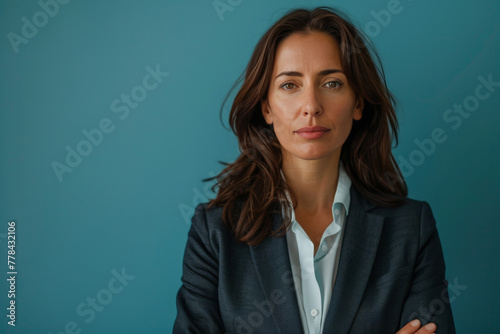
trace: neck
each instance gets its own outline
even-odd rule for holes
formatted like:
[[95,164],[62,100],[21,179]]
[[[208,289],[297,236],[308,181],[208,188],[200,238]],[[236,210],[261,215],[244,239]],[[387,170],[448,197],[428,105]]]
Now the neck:
[[314,160],[305,160],[292,157],[283,151],[283,160],[282,169],[289,188],[295,193],[297,202],[295,204],[297,209],[306,212],[317,212],[323,210],[331,210],[335,196],[338,179],[339,154],[326,158]]

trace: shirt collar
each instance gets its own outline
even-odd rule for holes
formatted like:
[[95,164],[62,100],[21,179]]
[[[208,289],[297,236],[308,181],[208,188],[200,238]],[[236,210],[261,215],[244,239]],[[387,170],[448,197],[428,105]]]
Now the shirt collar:
[[350,196],[351,181],[344,168],[342,163],[340,161],[339,166],[339,176],[333,205],[335,206],[335,203],[342,203],[346,211],[346,216],[348,213],[351,199]]
[[[350,189],[352,182],[346,172],[342,163],[343,162],[339,162],[339,174],[336,192],[334,198],[332,206],[332,216],[336,217],[334,211],[337,203],[341,205],[345,208],[345,212],[346,216],[348,215],[351,198],[350,197]],[[292,230],[295,231],[297,227],[296,225],[297,223],[295,219],[295,213],[293,209],[293,203],[287,190],[286,196],[289,203],[292,208],[291,213]],[[285,178],[282,170],[280,170],[283,179]],[[284,213],[285,208],[282,208],[282,212]]]

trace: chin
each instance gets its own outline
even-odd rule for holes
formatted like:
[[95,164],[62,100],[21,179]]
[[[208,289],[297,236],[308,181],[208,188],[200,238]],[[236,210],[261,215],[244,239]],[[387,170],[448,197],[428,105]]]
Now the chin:
[[314,143],[316,144],[301,145],[301,147],[295,147],[295,149],[287,149],[282,146],[282,154],[297,158],[304,160],[317,160],[326,158],[331,159],[338,155],[340,159],[340,152],[341,146],[337,149],[332,149],[332,145],[317,145],[320,143]]
[[301,159],[306,160],[317,160],[325,158],[333,158],[334,155],[335,157],[335,151],[310,151],[306,152],[299,152],[296,154],[291,154]]
[[301,159],[306,160],[319,160],[321,159],[329,156],[328,154],[324,155],[326,154],[320,155],[322,154],[318,154],[314,155],[305,155],[302,157],[300,157]]

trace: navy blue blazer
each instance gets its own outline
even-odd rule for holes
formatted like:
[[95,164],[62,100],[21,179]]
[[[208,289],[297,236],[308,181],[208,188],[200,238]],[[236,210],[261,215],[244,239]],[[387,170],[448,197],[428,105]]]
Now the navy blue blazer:
[[[449,301],[443,254],[433,215],[428,203],[408,199],[403,205],[391,208],[378,206],[364,199],[352,186],[349,213],[347,217],[336,279],[331,302],[326,317],[323,333],[354,334],[384,333],[393,334],[410,321],[417,318],[424,323],[433,322],[437,324],[437,334],[456,333]],[[184,255],[182,285],[177,295],[177,315],[173,329],[173,333],[276,333],[291,334],[303,332],[288,252],[286,237],[268,237],[261,243],[255,246],[238,243],[233,234],[221,221],[222,207],[206,210],[206,204],[199,204],[194,214]],[[273,217],[273,225],[276,229],[282,222],[282,216],[276,213]]]

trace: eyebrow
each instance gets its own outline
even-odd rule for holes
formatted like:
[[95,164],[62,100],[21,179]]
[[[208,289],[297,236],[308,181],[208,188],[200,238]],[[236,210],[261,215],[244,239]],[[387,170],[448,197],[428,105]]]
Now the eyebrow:
[[[303,75],[301,72],[293,71],[285,71],[280,73],[276,76],[275,81],[278,77],[283,76],[292,76],[303,77]],[[318,73],[321,76],[323,76],[334,73],[341,73],[345,74],[342,70],[338,69],[325,69],[327,70],[323,70]]]

